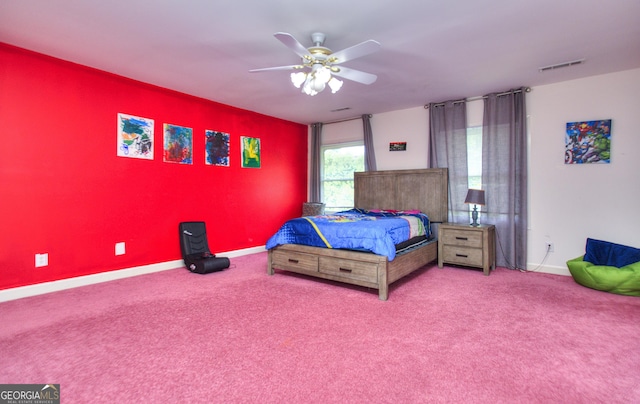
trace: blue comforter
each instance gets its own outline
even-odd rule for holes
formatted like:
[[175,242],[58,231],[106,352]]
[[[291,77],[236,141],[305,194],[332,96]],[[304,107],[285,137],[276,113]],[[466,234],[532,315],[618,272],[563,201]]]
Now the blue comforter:
[[319,247],[364,250],[388,257],[389,261],[393,260],[396,255],[396,244],[406,241],[413,237],[425,235],[431,236],[429,218],[423,213],[415,213],[380,211],[369,211],[358,209],[354,209],[330,215],[308,216],[289,220],[266,242],[266,248],[271,249],[279,245],[288,244],[300,244]]

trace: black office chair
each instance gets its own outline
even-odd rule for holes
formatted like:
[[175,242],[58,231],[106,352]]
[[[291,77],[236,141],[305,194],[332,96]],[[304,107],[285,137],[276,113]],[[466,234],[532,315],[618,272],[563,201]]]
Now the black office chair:
[[211,253],[209,249],[206,231],[206,226],[204,222],[182,222],[179,224],[180,244],[182,256],[186,266],[191,272],[203,274],[220,271],[229,267],[230,263],[229,259],[225,257],[217,257]]

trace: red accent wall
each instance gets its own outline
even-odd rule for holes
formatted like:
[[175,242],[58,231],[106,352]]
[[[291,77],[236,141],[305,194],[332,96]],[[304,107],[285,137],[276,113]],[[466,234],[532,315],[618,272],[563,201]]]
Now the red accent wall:
[[[0,290],[9,288],[179,259],[178,222],[202,219],[206,221],[210,247],[215,252],[230,251],[263,245],[285,220],[300,215],[307,192],[307,127],[157,87],[0,43],[0,123],[2,144],[0,158]],[[154,119],[154,160],[117,157],[117,113]],[[163,122],[193,128],[193,165],[163,162]],[[204,165],[206,129],[230,133],[230,167]],[[240,168],[240,136],[258,137],[261,141],[261,168]],[[35,253],[49,253],[49,266],[35,268]],[[116,242],[126,242],[126,255],[115,256]]]

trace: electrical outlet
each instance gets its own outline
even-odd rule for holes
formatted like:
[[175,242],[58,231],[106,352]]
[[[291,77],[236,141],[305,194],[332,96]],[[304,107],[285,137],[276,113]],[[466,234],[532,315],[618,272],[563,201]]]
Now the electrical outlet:
[[545,245],[546,252],[554,252],[554,244],[551,242],[546,242]]
[[125,242],[119,242],[115,244],[115,255],[124,255],[125,253]]
[[40,254],[36,253],[38,254],[35,254],[35,267],[41,267],[48,266],[48,253]]

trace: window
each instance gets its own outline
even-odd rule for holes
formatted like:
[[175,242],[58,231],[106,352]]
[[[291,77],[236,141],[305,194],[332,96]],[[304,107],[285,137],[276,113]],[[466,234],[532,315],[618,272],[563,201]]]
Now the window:
[[353,208],[354,202],[354,187],[353,172],[364,172],[364,145],[361,141],[352,143],[346,143],[323,146],[321,152],[321,198],[325,205],[326,212],[335,212]]
[[[482,189],[482,126],[467,127],[467,153],[468,175],[468,188],[473,189]],[[469,216],[471,222],[472,218],[472,210],[474,205],[470,204],[468,205],[469,211]],[[481,216],[481,212],[479,211],[479,217]]]
[[482,126],[476,126],[467,128],[467,153],[468,175],[468,187],[474,189],[482,189]]

